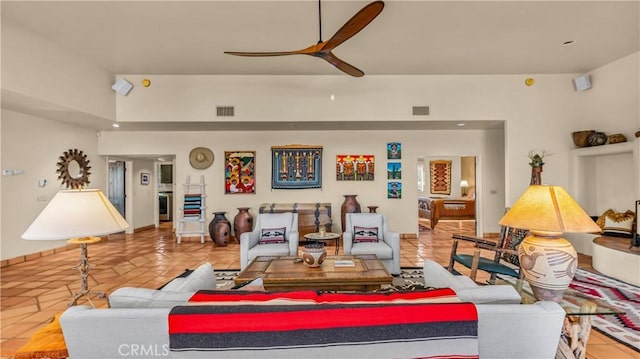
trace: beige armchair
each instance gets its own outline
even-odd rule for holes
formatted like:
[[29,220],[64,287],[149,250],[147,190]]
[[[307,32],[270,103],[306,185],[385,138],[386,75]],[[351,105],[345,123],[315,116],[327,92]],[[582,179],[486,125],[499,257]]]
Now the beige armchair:
[[[347,213],[345,217],[345,231],[343,234],[343,246],[345,255],[375,254],[382,261],[386,268],[392,275],[396,275],[400,274],[400,248],[399,233],[390,230],[385,216],[380,213]],[[369,235],[373,237],[373,232],[377,232],[376,239],[368,242],[356,240],[359,234],[354,232],[354,227],[361,227],[359,231],[361,235]],[[376,228],[376,231],[364,229],[361,228]]]
[[[253,231],[242,233],[240,237],[240,261],[241,269],[245,268],[251,260],[258,256],[297,256],[299,240],[298,227],[298,213],[285,212],[283,213],[262,213],[258,214]],[[271,233],[280,228],[284,228],[284,233],[285,241],[282,243],[276,243],[260,244],[262,238],[263,240],[266,234]]]

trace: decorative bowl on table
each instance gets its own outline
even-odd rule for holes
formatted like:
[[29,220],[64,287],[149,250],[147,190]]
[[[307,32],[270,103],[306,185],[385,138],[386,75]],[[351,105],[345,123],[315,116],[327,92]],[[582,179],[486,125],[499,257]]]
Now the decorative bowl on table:
[[302,252],[302,257],[305,265],[309,267],[319,267],[324,261],[327,255],[325,248],[323,243],[315,243],[311,244],[308,244],[303,247]]

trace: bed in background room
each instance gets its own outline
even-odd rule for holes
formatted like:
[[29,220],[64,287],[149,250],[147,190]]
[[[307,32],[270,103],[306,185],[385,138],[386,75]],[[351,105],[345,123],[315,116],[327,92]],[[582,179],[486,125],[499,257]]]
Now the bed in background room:
[[431,230],[435,227],[439,220],[444,219],[462,220],[469,219],[475,219],[475,199],[456,198],[458,199],[418,197],[418,207],[419,217],[422,218],[429,219]]

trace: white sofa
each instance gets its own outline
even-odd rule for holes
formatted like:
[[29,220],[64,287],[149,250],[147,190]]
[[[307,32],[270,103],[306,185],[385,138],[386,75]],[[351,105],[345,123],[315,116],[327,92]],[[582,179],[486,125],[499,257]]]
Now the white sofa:
[[[75,306],[66,310],[61,317],[60,321],[69,353],[71,359],[159,358],[240,358],[247,357],[248,353],[242,351],[234,352],[212,352],[184,351],[174,352],[169,350],[168,316],[171,308],[123,308],[95,309],[85,306]],[[565,313],[559,305],[553,302],[538,302],[534,304],[513,305],[507,304],[476,304],[478,316],[478,351],[480,358],[499,359],[548,359],[554,357],[558,343]],[[339,344],[340,338],[335,338],[336,342],[330,346],[334,358],[353,357],[354,353]],[[369,351],[363,349],[356,354],[360,358],[384,358],[390,355],[379,350]],[[318,351],[308,350],[306,358],[325,357],[321,347]],[[255,353],[251,357],[266,357]]]

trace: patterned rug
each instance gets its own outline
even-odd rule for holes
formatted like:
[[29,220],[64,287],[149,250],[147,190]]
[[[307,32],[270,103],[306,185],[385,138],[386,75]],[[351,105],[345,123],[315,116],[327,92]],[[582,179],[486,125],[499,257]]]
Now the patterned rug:
[[[422,272],[422,268],[402,268],[399,276],[393,278],[392,287],[382,289],[387,290],[403,290],[424,289],[428,288],[424,284]],[[225,271],[215,271],[216,279],[216,289],[232,289],[235,285],[233,279],[238,275],[239,271],[237,270],[229,270]]]
[[[626,314],[606,315],[598,315],[593,317],[592,328],[640,353],[640,288],[614,279],[583,270],[578,268],[570,288],[581,293],[586,297],[599,301]],[[565,300],[561,305],[579,308],[579,304]],[[501,277],[506,281],[514,282],[512,277]]]
[[640,288],[614,279],[579,269],[578,269],[570,287],[575,290],[580,292],[586,296],[606,303],[611,306],[626,313],[618,315],[595,316],[593,322],[593,327],[597,330],[610,337],[625,344],[640,353]]

